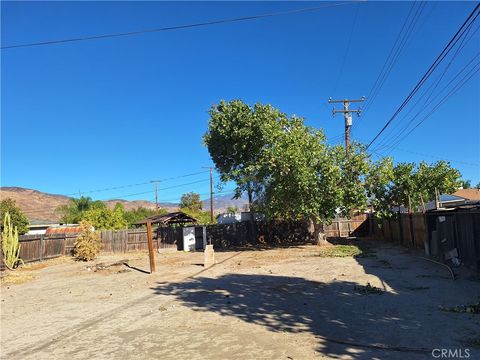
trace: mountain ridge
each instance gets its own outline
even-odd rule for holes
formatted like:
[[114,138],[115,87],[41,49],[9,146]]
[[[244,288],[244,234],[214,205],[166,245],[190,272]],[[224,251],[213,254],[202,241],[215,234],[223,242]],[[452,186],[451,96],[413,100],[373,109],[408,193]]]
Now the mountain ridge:
[[[59,206],[68,204],[74,197],[70,197],[65,195],[48,193],[37,190],[14,186],[0,187],[0,199],[3,200],[9,198],[14,199],[19,207],[31,221],[59,222],[59,216],[54,210]],[[232,195],[223,195],[221,196],[214,196],[214,209],[215,213],[225,212],[230,207],[236,207],[240,210],[244,209],[246,203],[246,199],[231,199]],[[116,203],[121,203],[125,208],[125,210],[132,210],[141,207],[151,209],[155,209],[155,203],[147,200],[138,200],[110,199],[103,202],[110,208],[114,207]],[[180,208],[177,203],[164,202],[159,204],[159,207],[171,211],[176,211]],[[210,207],[210,199],[203,200],[203,208],[207,211]]]

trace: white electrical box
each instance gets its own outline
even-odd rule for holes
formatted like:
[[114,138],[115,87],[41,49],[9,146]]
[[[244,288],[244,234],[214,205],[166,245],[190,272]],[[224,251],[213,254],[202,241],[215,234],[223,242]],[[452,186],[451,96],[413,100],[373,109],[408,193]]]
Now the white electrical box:
[[352,116],[351,114],[347,114],[346,120],[347,126],[352,126]]

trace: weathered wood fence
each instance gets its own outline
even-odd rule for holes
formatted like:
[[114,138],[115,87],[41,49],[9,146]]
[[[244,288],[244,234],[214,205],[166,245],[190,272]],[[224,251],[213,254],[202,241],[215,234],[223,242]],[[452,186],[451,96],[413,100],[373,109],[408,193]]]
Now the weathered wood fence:
[[426,221],[426,215],[421,213],[417,213],[413,214],[400,214],[395,218],[383,219],[373,218],[370,220],[372,225],[371,233],[371,237],[375,239],[395,242],[401,245],[409,247],[423,248],[428,236]]
[[458,258],[462,264],[480,271],[480,211],[473,208],[430,212],[425,214],[420,213],[410,214],[401,214],[392,219],[372,219],[373,226],[371,236],[375,239],[394,242],[404,246],[424,249],[426,254],[437,258],[441,261],[448,261],[452,257]]
[[[54,233],[56,234],[34,235],[23,235],[19,236],[20,250],[20,258],[25,262],[31,262],[44,260],[66,255],[72,255],[76,238],[78,234],[72,233]],[[148,241],[146,229],[130,229],[126,230],[104,230],[99,232],[102,243],[102,251],[109,253],[124,253],[134,251],[139,251],[148,250]],[[177,248],[177,243],[182,240],[182,228],[159,228],[154,234],[154,243],[155,249],[170,248]],[[3,256],[1,256],[0,263],[3,263]]]
[[356,237],[363,237],[368,235],[370,230],[371,223],[369,222],[370,216],[366,214],[362,214],[351,217],[351,219],[339,218],[335,218],[331,224],[324,226],[324,233],[327,238]]
[[[480,211],[454,211],[408,214],[399,214],[396,218],[380,219],[365,214],[348,219],[336,219],[329,225],[324,227],[325,235],[330,238],[354,236],[393,242],[404,246],[425,249],[426,253],[444,260],[445,254],[452,251],[458,252],[458,257],[464,264],[480,270]],[[256,245],[260,244],[275,246],[308,243],[314,240],[308,223],[271,221],[254,223],[246,222],[231,224],[207,226],[206,232],[208,241],[212,243],[216,249],[226,249],[251,244]],[[19,240],[21,245],[20,257],[26,262],[37,261],[72,254],[75,242],[76,234],[61,234],[20,236]],[[100,232],[104,252],[113,253],[123,253],[149,250],[146,229],[130,229],[128,230],[105,230]],[[183,249],[183,228],[158,228],[154,234],[154,249],[172,248]],[[0,255],[0,266],[3,259]]]

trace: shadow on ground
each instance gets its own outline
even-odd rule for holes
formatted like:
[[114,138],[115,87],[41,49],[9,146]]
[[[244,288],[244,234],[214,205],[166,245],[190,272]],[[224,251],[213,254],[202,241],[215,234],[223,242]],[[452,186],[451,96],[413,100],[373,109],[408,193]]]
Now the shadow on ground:
[[[159,283],[153,290],[158,294],[172,296],[194,311],[204,311],[237,318],[249,323],[259,325],[273,332],[308,333],[318,337],[317,351],[324,355],[335,358],[349,355],[353,359],[388,358],[431,358],[431,350],[436,347],[459,346],[458,338],[462,336],[457,330],[465,326],[463,322],[437,310],[439,303],[428,299],[442,287],[448,288],[452,283],[440,277],[433,280],[415,277],[419,270],[414,268],[411,272],[376,256],[369,255],[355,259],[367,272],[378,276],[381,292],[369,291],[355,282],[336,279],[327,283],[309,280],[300,277],[250,274],[226,274],[215,278],[199,277],[181,283]],[[400,271],[408,272],[402,279],[395,278]],[[426,281],[435,281],[429,286],[425,286]],[[443,285],[438,286],[440,280]]]

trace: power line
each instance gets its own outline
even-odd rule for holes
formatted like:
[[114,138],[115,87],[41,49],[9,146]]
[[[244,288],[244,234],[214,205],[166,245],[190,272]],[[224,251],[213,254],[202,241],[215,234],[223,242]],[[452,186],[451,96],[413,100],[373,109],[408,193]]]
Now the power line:
[[[81,191],[81,194],[86,194],[116,190],[120,189],[133,187],[150,184],[152,180],[144,182],[111,187],[85,191]],[[155,181],[162,182],[188,177],[189,177],[201,174],[208,172],[209,171],[200,171],[198,172],[192,173],[171,177],[167,178],[163,178],[155,180]],[[73,196],[78,194],[78,192],[74,192],[76,193],[64,194],[66,196]]]
[[333,93],[335,94],[336,90],[341,79],[343,74],[346,59],[350,51],[351,42],[353,35],[353,34],[357,21],[359,9],[359,4],[357,4],[353,22],[352,21],[352,26],[350,32],[349,38],[345,52],[342,61],[338,77],[337,78],[336,84],[335,84]]
[[[415,1],[412,5],[406,18],[384,63],[381,70],[376,79],[374,84],[370,90],[363,111],[363,115],[364,117],[373,104],[380,92],[386,82],[399,59],[404,49],[406,48],[414,34],[417,23],[425,7],[425,2],[421,2],[412,17],[411,16],[418,1]],[[352,132],[355,130],[361,120],[359,117],[359,121],[352,126]]]
[[428,114],[420,121],[407,133],[393,144],[390,151],[392,150],[401,142],[407,137],[424,122],[440,107],[452,96],[459,90],[474,76],[480,71],[480,62],[478,62],[470,72],[465,75],[448,94],[446,94]]
[[[444,160],[449,162],[456,163],[468,166],[476,167],[480,167],[480,164],[476,163],[465,162],[460,160],[446,158],[420,152],[405,149],[396,147],[396,150],[422,156],[428,157],[439,160]],[[371,151],[379,156],[380,156],[384,157],[390,155],[379,152],[378,150],[371,150]]]
[[[102,199],[98,199],[101,201],[110,201],[121,200],[126,197],[130,197],[135,196],[148,194],[155,193],[155,190],[148,190],[150,191],[139,192],[130,194],[126,194],[108,198]],[[172,188],[177,188],[194,184],[210,181],[209,179],[204,179],[191,182],[176,185],[162,188],[158,188],[158,191],[167,190],[174,189]],[[54,210],[59,206],[45,206],[47,207],[43,207],[35,209],[35,211],[39,211],[43,210],[48,211]],[[213,178],[216,180],[220,178],[221,177],[217,176]]]
[[[387,136],[377,147],[377,149],[384,148],[390,148],[395,145],[387,145],[396,141],[401,138],[404,133],[408,130],[410,126],[421,113],[425,111],[434,101],[436,99],[431,99],[428,103],[426,102],[424,105],[400,131],[396,131],[393,135],[388,141],[389,133]],[[437,97],[447,90],[452,83],[460,76],[464,73],[464,72],[474,61],[480,57],[480,52],[479,52],[442,88],[438,93]],[[473,65],[471,69],[468,70],[462,79],[455,84],[452,88],[453,90],[459,84],[466,78],[470,79],[471,77],[469,76],[479,63]],[[449,96],[447,94],[447,98],[442,99],[440,102],[445,102]],[[433,94],[429,94],[431,95],[425,100],[427,101],[431,98]],[[437,109],[436,107],[432,113]],[[455,92],[460,89],[458,88]],[[461,84],[460,88],[463,86]],[[452,93],[450,96],[454,95]],[[382,144],[386,144],[382,146]]]
[[[479,25],[468,38],[466,37],[472,27],[468,28],[459,46],[450,60],[436,81],[431,84],[420,97],[416,100],[414,105],[410,109],[397,123],[390,131],[383,140],[379,143],[378,147],[382,147],[382,144],[387,144],[389,141],[389,137],[392,136],[391,139],[399,138],[408,128],[413,121],[434,101],[434,99],[430,100],[452,64],[460,52],[468,43],[480,28]],[[422,106],[408,123],[401,131],[397,131],[402,121],[407,118],[410,114],[425,97],[426,98]],[[471,63],[476,59],[480,53],[476,53],[478,54],[472,58],[449,82],[438,94],[439,96]]]
[[[430,77],[432,73],[438,66],[448,54],[465,32],[467,27],[471,26],[479,14],[474,15],[480,7],[480,2],[474,9],[459,29],[448,43],[434,62],[399,107],[393,115],[367,146],[366,149],[368,149],[393,121],[397,116],[403,109],[420,88],[426,81]],[[473,17],[473,19],[470,23],[470,21]]]
[[225,19],[173,26],[149,29],[127,32],[88,36],[84,36],[73,38],[37,42],[18,44],[14,44],[1,47],[2,50],[16,48],[20,48],[58,44],[63,43],[68,43],[92,40],[119,37],[131,36],[150,33],[169,31],[192,28],[204,27],[206,26],[248,21],[284,15],[291,14],[311,12],[317,11],[322,9],[348,5],[361,1],[367,1],[365,0],[357,0],[355,1],[345,2],[325,5],[313,7],[268,13],[257,15],[234,18]]
[[[382,87],[389,76],[399,58],[401,53],[409,39],[411,33],[417,22],[422,4],[419,5],[411,20],[410,17],[417,3],[418,2],[413,2],[411,7],[407,16],[385,61],[380,72],[377,77],[367,97],[367,101],[365,105],[364,114],[366,113],[369,108],[373,103]],[[409,27],[406,25],[410,21]]]

